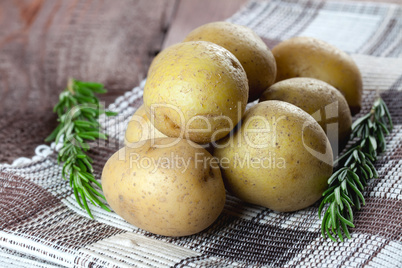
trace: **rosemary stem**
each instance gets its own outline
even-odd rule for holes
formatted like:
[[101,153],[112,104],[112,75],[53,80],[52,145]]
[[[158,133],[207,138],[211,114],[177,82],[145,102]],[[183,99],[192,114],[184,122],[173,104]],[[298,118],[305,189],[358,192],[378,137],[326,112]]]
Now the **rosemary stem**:
[[352,131],[350,139],[358,138],[358,140],[341,156],[336,160],[337,168],[328,180],[329,187],[323,194],[323,198],[319,207],[318,213],[321,219],[321,214],[324,213],[324,217],[321,224],[321,233],[324,238],[328,237],[332,240],[336,242],[337,238],[343,242],[343,234],[350,239],[350,234],[348,227],[354,228],[353,219],[353,208],[358,210],[365,205],[365,200],[362,192],[370,179],[379,177],[373,163],[377,160],[378,154],[384,151],[386,142],[384,137],[391,131],[393,126],[391,117],[385,102],[379,97],[374,103],[369,113],[356,120],[352,127]]
[[88,215],[92,218],[94,218],[89,208],[87,200],[94,204],[99,206],[108,211],[110,210],[99,200],[106,198],[95,187],[101,188],[101,184],[95,180],[92,167],[92,160],[85,152],[90,149],[89,142],[101,138],[107,138],[107,135],[101,132],[99,123],[97,121],[100,115],[104,113],[108,116],[118,115],[116,113],[106,112],[95,95],[95,93],[107,93],[102,84],[90,82],[82,82],[69,77],[67,88],[59,95],[59,101],[54,108],[54,112],[58,114],[59,126],[44,140],[48,142],[54,141],[63,143],[63,147],[58,151],[58,164],[63,162],[62,177],[69,180],[70,184],[74,191],[74,195],[79,206],[87,211]]

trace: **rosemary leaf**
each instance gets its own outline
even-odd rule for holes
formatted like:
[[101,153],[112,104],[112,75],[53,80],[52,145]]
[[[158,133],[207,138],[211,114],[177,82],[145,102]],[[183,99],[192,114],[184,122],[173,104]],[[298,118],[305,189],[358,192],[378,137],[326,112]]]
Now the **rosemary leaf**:
[[96,93],[107,93],[102,84],[90,82],[85,82],[72,79],[69,79],[67,87],[59,96],[59,102],[55,105],[53,110],[58,116],[58,120],[59,124],[56,128],[45,140],[47,142],[55,141],[57,143],[61,141],[63,136],[63,146],[58,153],[58,161],[60,165],[63,161],[62,176],[63,178],[70,181],[70,185],[73,189],[74,195],[79,206],[87,211],[88,215],[92,218],[94,218],[89,208],[87,199],[93,204],[102,207],[105,211],[110,211],[100,200],[105,198],[94,186],[102,189],[101,185],[95,178],[92,165],[93,161],[85,152],[90,149],[88,142],[98,139],[107,139],[107,135],[100,131],[100,125],[98,121],[99,115],[104,114],[107,116],[115,116],[117,113],[106,111],[99,103]]
[[362,193],[368,181],[373,178],[377,178],[378,174],[374,164],[377,159],[378,154],[384,151],[386,147],[385,135],[390,133],[393,127],[391,116],[389,111],[384,101],[379,97],[374,103],[370,112],[356,120],[352,125],[352,132],[350,136],[351,140],[357,138],[354,144],[341,156],[335,162],[338,168],[328,180],[329,187],[323,194],[323,198],[319,207],[318,213],[320,218],[322,213],[324,213],[321,224],[321,231],[323,238],[327,237],[336,242],[337,240],[344,241],[343,235],[350,239],[350,233],[347,227],[354,228],[353,217],[354,209],[360,210],[362,205],[365,206],[365,200]]

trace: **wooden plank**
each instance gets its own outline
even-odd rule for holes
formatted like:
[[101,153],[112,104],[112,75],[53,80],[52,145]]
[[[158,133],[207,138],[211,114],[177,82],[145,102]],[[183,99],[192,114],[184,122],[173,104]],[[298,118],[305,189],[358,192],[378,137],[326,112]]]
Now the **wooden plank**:
[[[89,0],[24,0],[14,1],[0,0],[0,162],[11,162],[14,158],[22,156],[32,156],[36,146],[43,143],[43,140],[56,125],[55,116],[51,112],[61,90],[65,87],[68,77],[104,83],[110,92],[100,98],[108,104],[118,96],[135,86],[145,77],[152,58],[162,49],[180,41],[193,29],[205,23],[226,19],[238,11],[248,0],[159,0],[111,1]],[[400,0],[377,0],[376,2],[401,3]]]
[[228,18],[238,11],[248,0],[205,0],[201,1],[197,0],[180,0],[179,6],[173,19],[165,40],[163,46],[165,48],[171,45],[182,41],[189,32],[197,27],[209,22],[224,20]]
[[145,77],[150,61],[161,48],[163,39],[170,21],[171,14],[174,9],[175,0],[102,1],[94,0],[23,0],[19,1],[0,1],[0,151],[0,162],[11,162],[15,157],[32,156],[37,145],[42,144],[44,139],[55,126],[56,122],[52,109],[58,99],[58,94],[65,88],[68,77],[104,83],[110,92],[100,98],[108,104],[118,96],[137,85]]

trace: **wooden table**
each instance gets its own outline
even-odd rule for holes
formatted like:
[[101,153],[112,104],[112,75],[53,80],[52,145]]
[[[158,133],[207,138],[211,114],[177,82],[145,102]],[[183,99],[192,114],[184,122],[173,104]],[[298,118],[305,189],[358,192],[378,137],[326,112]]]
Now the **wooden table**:
[[[15,158],[23,156],[28,157],[33,156],[35,147],[44,143],[44,139],[57,124],[56,117],[52,112],[52,107],[57,103],[58,95],[65,88],[68,77],[103,83],[110,92],[100,98],[107,105],[120,95],[136,86],[145,77],[152,58],[162,49],[181,40],[190,31],[196,27],[208,22],[226,19],[235,13],[248,0],[135,0],[127,1],[73,0],[0,0],[0,162],[12,162]],[[400,0],[385,0],[384,2],[400,3]]]
[[22,0],[16,1],[0,0],[0,162],[11,163],[14,159],[22,156],[29,157],[33,156],[35,147],[44,143],[44,139],[57,124],[56,117],[52,112],[52,108],[57,102],[59,93],[63,90],[69,77],[103,83],[109,92],[100,98],[107,105],[120,95],[136,86],[146,75],[150,62],[157,53],[165,47],[181,41],[187,33],[196,27],[208,22],[226,19],[236,12],[247,0],[202,0],[134,0],[130,1],[50,0]]
[[[364,95],[364,112],[368,112],[377,95],[381,94],[390,109],[395,125],[393,132],[387,136],[387,149],[374,164],[380,177],[369,182],[364,192],[366,205],[354,215],[355,228],[351,230],[352,238],[342,243],[333,243],[320,238],[319,224],[317,216],[318,203],[307,209],[292,213],[275,213],[267,208],[250,205],[228,194],[226,207],[216,224],[204,232],[184,239],[157,237],[130,226],[115,214],[104,214],[103,210],[93,208],[95,220],[89,219],[84,211],[79,209],[68,181],[58,180],[61,170],[54,161],[54,154],[18,167],[2,165],[19,157],[32,157],[36,148],[58,123],[52,110],[69,77],[104,83],[110,92],[100,98],[107,105],[137,85],[146,77],[148,68],[154,56],[165,47],[181,41],[188,32],[203,23],[226,19],[239,10],[247,0],[0,0],[0,267],[7,267],[11,264],[62,265],[90,266],[116,263],[121,265],[150,263],[182,266],[214,263],[223,265],[264,264],[274,266],[322,265],[387,267],[393,264],[400,268],[402,257],[400,248],[401,236],[400,227],[402,222],[401,171],[402,150],[400,144],[402,115],[401,98],[402,83],[400,53],[400,6],[330,3],[327,7],[319,0],[267,0],[275,3],[254,3],[237,21],[246,21],[263,35],[273,40],[264,40],[270,47],[284,38],[283,32],[296,33],[301,19],[305,21],[303,27],[314,25],[316,31],[329,24],[328,38],[342,43],[346,35],[358,48],[350,50],[362,70],[366,84]],[[111,138],[109,143],[100,144],[90,152],[98,178],[106,160],[121,145]],[[112,120],[114,124],[106,129],[111,133],[121,130],[119,122]],[[372,32],[361,37],[357,33],[371,24]],[[368,1],[402,3],[401,0],[359,0]],[[124,107],[130,101],[121,101],[122,111],[133,111]],[[341,15],[347,18],[343,23],[336,24]],[[48,147],[44,146],[43,155],[49,153]],[[370,18],[381,23],[371,23]],[[133,94],[126,99],[135,99]]]

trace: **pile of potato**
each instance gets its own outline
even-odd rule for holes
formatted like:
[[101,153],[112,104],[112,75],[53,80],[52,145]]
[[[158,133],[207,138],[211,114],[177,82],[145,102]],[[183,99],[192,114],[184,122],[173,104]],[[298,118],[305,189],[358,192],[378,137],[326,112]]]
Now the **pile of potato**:
[[[317,201],[328,186],[327,181],[332,174],[333,158],[348,139],[352,122],[351,114],[359,111],[361,104],[362,82],[360,72],[349,55],[325,42],[309,37],[297,37],[281,42],[270,51],[260,37],[249,28],[227,22],[216,22],[204,25],[194,30],[181,42],[163,50],[155,58],[150,66],[143,96],[144,103],[132,117],[127,127],[124,146],[107,161],[102,174],[102,186],[107,201],[114,211],[132,224],[153,233],[168,236],[182,236],[194,234],[207,228],[216,220],[224,208],[226,197],[226,190],[244,201],[282,212],[294,211],[308,207]],[[251,102],[250,107],[246,112],[246,105]]]

